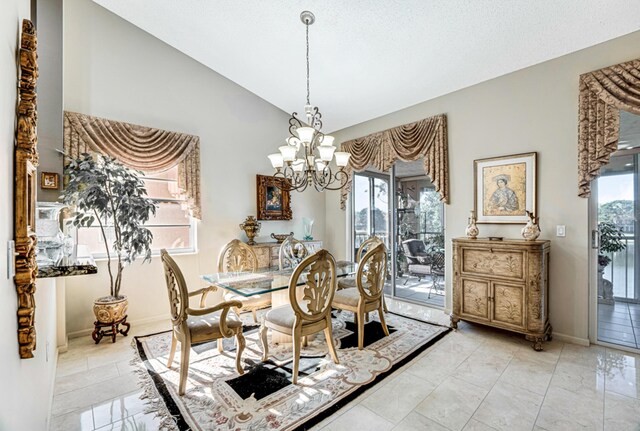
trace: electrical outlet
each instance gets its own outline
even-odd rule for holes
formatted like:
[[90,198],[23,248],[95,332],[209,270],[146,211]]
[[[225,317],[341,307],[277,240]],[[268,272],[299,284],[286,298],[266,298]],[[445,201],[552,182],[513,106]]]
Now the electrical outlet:
[[556,236],[559,237],[565,237],[566,235],[566,230],[565,225],[557,225],[556,228]]
[[15,243],[12,239],[7,242],[7,278],[12,279],[15,275]]

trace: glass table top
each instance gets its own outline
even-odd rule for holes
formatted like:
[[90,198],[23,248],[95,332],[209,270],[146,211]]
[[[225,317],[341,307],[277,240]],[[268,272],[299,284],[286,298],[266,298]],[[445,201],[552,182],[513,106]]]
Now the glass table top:
[[[217,273],[201,275],[201,278],[208,283],[235,293],[242,296],[249,297],[253,295],[264,294],[289,288],[289,281],[294,269],[286,269],[284,270],[267,270],[260,272],[237,272]],[[336,265],[336,277],[342,277],[353,274],[357,271],[357,264],[350,262],[338,262]],[[298,285],[304,285],[304,277],[300,276]]]

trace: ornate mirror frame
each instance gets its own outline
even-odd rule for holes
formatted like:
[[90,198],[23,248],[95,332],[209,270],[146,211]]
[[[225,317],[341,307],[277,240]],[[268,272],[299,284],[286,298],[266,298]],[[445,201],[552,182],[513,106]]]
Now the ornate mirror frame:
[[37,175],[36,170],[38,165],[37,136],[36,89],[38,73],[37,58],[37,40],[35,26],[31,21],[24,19],[22,25],[21,44],[19,54],[19,89],[15,159],[15,197],[14,202],[16,255],[15,260],[15,283],[18,296],[18,333],[19,353],[21,358],[33,358],[33,352],[36,348],[35,317],[35,297],[37,269],[36,260],[36,250],[37,238],[35,232],[35,216]]

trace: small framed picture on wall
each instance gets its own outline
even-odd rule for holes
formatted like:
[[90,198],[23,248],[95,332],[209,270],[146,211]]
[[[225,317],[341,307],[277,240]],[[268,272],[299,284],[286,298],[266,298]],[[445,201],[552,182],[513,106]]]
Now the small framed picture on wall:
[[59,188],[59,173],[43,172],[41,174],[41,189],[45,189],[58,190]]

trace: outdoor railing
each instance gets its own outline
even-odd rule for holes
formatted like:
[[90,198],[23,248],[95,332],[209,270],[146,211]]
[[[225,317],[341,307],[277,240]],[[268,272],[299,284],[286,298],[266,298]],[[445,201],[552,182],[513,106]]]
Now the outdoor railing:
[[623,242],[626,246],[624,250],[617,252],[605,254],[612,260],[604,271],[604,278],[612,282],[613,286],[614,297],[622,299],[635,299],[635,267],[634,269],[635,261],[634,235],[625,235]]

